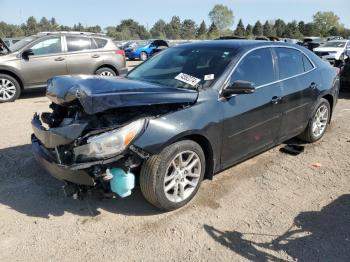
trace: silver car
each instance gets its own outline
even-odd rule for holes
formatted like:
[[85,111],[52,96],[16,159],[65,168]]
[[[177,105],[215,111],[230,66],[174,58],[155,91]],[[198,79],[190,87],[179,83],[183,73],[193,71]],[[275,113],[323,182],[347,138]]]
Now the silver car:
[[104,76],[110,76],[125,75],[127,71],[124,51],[117,48],[111,39],[100,34],[76,32],[43,32],[25,38],[13,45],[9,47],[0,39],[0,102],[8,102],[16,100],[23,89],[41,87],[45,87],[48,79],[54,76],[72,74],[96,74]]

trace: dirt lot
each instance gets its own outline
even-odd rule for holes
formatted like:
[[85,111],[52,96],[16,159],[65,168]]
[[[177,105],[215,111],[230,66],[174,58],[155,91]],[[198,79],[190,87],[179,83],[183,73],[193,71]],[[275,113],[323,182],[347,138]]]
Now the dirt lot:
[[[317,143],[305,145],[305,152],[297,156],[292,156],[281,153],[278,147],[219,174],[211,181],[204,181],[197,197],[186,207],[175,212],[161,213],[146,202],[137,188],[127,199],[100,200],[93,195],[82,201],[67,199],[61,190],[62,183],[49,176],[34,160],[30,148],[30,121],[34,112],[47,110],[49,103],[42,91],[26,94],[15,103],[0,104],[1,121],[0,140],[0,261],[102,261],[203,261],[242,261],[246,260],[263,261],[350,261],[350,93],[342,94],[337,106],[332,124],[323,140]],[[322,167],[313,167],[313,163],[320,163]]]

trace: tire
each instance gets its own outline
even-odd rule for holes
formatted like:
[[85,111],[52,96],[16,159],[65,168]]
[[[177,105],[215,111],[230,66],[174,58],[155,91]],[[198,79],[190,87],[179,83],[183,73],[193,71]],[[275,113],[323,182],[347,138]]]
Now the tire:
[[11,76],[6,74],[0,74],[0,103],[7,102],[12,102],[16,100],[20,95],[21,91],[21,88],[17,80]]
[[[322,98],[321,99],[318,104],[317,103],[316,109],[311,118],[306,128],[303,133],[298,136],[298,138],[307,142],[312,143],[317,141],[322,138],[327,129],[328,126],[330,121],[331,111],[330,105],[328,101],[326,99]],[[321,123],[323,124],[319,126],[319,130],[316,126],[316,130],[314,131],[313,130],[315,127],[317,119],[321,119],[320,115],[317,116],[322,109],[327,110],[327,117],[322,120],[319,124]],[[321,126],[323,126],[324,124],[324,126],[321,131]],[[317,130],[320,131],[317,135]]]
[[95,74],[97,75],[104,76],[108,76],[110,77],[115,76],[117,75],[114,70],[110,69],[112,68],[105,67],[101,67],[103,68],[98,68],[100,69],[96,70]]
[[[152,156],[142,164],[140,175],[140,185],[142,193],[146,200],[155,206],[162,210],[169,211],[180,208],[189,202],[194,197],[198,190],[203,179],[205,171],[205,156],[201,147],[193,141],[189,140],[184,140],[175,143],[163,149],[163,150],[160,154]],[[180,154],[182,156],[183,164],[189,168],[175,169],[176,165],[180,166]],[[179,173],[176,173],[176,170],[183,170]]]
[[146,61],[148,58],[148,54],[147,53],[143,51],[143,52],[140,53],[140,60],[142,61]]

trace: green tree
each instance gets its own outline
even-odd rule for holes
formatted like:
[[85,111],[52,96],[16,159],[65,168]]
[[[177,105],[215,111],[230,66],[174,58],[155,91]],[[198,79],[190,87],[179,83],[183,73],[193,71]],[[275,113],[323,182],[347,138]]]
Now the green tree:
[[197,30],[197,28],[196,24],[193,20],[189,19],[185,19],[182,24],[182,28],[181,35],[182,39],[195,39]]
[[263,29],[262,25],[259,20],[255,23],[255,24],[253,28],[253,33],[255,36],[259,36],[263,35]]
[[266,36],[271,36],[273,35],[272,30],[272,28],[269,22],[267,20],[263,26],[263,35]]
[[38,24],[36,20],[33,16],[30,16],[27,20],[25,27],[25,34],[28,35],[32,35],[38,32],[39,31]]
[[298,28],[298,25],[296,21],[294,21],[287,24],[286,27],[283,37],[292,38],[301,38],[302,35],[301,34]]
[[320,32],[321,36],[326,36],[333,27],[338,27],[340,26],[339,21],[340,18],[333,12],[332,11],[324,12],[319,11],[314,15],[313,16],[313,22],[318,30]]
[[245,31],[245,35],[248,36],[248,37],[253,35],[253,29],[252,25],[248,24],[246,27]]
[[224,31],[233,25],[234,19],[233,11],[229,8],[227,6],[220,4],[218,4],[214,6],[214,7],[209,13],[209,17],[213,25],[214,23],[220,32]]
[[149,33],[147,31],[144,26],[139,24],[139,23],[132,19],[125,19],[120,22],[120,23],[116,28],[116,39],[120,40],[141,39],[146,39],[150,37]]
[[244,25],[242,21],[242,19],[240,19],[237,25],[237,27],[235,31],[234,32],[235,35],[240,36],[245,36],[246,31]]
[[160,19],[154,24],[150,31],[152,37],[157,38],[166,38],[166,35],[165,30],[166,24],[164,20]]
[[276,33],[276,36],[281,37],[282,37],[285,31],[286,26],[285,22],[281,19],[277,19],[275,22],[273,27]]
[[214,39],[219,37],[220,35],[220,33],[217,27],[213,22],[210,26],[207,34],[209,39]]
[[298,24],[298,29],[301,34],[304,35],[305,29],[305,22],[304,21],[300,21]]
[[205,39],[207,35],[207,27],[205,21],[203,20],[200,25],[197,31],[197,33],[196,37],[199,39]]
[[51,25],[49,21],[46,17],[42,17],[38,25],[39,30],[42,31],[51,31]]
[[180,39],[181,35],[181,21],[179,17],[177,16],[173,16],[171,20],[167,25],[166,23],[165,29],[165,33],[167,38],[170,39]]
[[304,31],[302,32],[304,36],[319,36],[319,34],[320,34],[318,29],[315,25],[314,23],[306,23],[304,27]]

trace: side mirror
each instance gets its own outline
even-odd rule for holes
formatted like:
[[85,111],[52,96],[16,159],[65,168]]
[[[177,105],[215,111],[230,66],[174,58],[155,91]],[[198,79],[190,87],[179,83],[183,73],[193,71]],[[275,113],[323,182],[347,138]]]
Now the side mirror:
[[33,49],[28,49],[24,51],[23,50],[22,57],[25,59],[29,59],[29,56],[34,55],[33,51],[31,50]]
[[254,93],[255,91],[255,87],[253,83],[246,81],[241,80],[237,80],[230,85],[225,88],[222,92],[222,94],[224,97],[228,97],[234,94],[247,94]]

